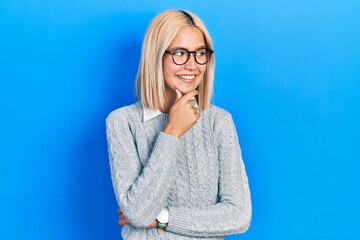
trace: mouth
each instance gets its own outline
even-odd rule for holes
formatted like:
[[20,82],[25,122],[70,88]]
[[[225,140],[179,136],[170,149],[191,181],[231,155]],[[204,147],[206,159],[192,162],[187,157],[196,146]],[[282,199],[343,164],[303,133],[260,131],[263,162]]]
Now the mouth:
[[192,82],[196,77],[196,75],[178,75],[176,76],[182,80],[182,81],[187,82]]

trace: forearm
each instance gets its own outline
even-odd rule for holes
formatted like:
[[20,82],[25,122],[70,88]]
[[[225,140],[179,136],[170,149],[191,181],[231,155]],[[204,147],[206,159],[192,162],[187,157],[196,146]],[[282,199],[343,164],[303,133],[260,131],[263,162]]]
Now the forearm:
[[115,124],[116,119],[108,119],[108,142],[111,172],[112,179],[115,193],[119,206],[126,217],[133,226],[140,227],[147,227],[156,217],[162,208],[162,204],[165,200],[169,189],[169,179],[176,159],[178,139],[161,132],[159,134],[145,166],[141,165],[134,140],[130,134],[126,134],[125,130],[121,128],[121,124]]
[[243,163],[239,161],[237,164],[233,163],[233,170],[231,173],[223,174],[220,178],[219,187],[220,185],[220,201],[214,205],[190,208],[182,207],[169,207],[169,224],[166,230],[183,235],[203,237],[220,236],[245,232],[248,228],[251,222],[252,210],[251,199],[248,181]]
[[230,203],[219,203],[215,205],[202,208],[179,208],[177,207],[169,209],[169,224],[166,229],[168,231],[183,235],[201,237],[223,236],[233,234],[245,232],[249,227],[251,219],[251,202],[247,200],[242,209]]

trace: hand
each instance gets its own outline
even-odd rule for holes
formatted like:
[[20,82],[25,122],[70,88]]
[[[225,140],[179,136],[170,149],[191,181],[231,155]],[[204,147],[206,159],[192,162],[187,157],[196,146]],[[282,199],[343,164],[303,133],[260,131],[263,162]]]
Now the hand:
[[[127,224],[130,224],[126,218],[125,216],[120,209],[119,207],[117,211],[117,212],[119,216],[118,226],[119,224],[119,226],[123,226]],[[146,228],[153,228],[157,227],[158,223],[157,220],[154,220],[151,224],[151,225]]]
[[119,226],[123,226],[127,224],[129,224],[129,223],[125,216],[120,209],[119,207],[117,211],[117,212],[119,216],[118,226],[119,224]]
[[173,105],[170,110],[167,124],[164,129],[164,132],[179,138],[193,126],[197,122],[200,117],[200,114],[196,106],[195,108],[196,100],[192,98],[198,94],[198,90],[193,90],[183,95],[179,90],[175,89],[176,94],[176,98]]

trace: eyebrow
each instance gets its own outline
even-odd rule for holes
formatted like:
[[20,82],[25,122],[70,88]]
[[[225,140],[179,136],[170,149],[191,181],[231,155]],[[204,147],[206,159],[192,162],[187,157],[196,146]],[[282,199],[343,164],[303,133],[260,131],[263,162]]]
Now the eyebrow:
[[[171,48],[170,49],[170,50],[181,49],[185,49],[189,51],[190,51],[190,50],[184,47],[179,47],[181,46],[177,47],[176,46]],[[201,45],[200,47],[196,48],[196,50],[195,51],[200,49],[207,48],[206,45]]]

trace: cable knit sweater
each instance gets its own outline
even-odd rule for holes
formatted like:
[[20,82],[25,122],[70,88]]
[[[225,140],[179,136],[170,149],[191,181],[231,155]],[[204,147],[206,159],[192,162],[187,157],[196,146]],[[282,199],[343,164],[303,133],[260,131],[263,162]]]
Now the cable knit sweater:
[[[117,201],[121,209],[131,225],[125,225],[122,229],[122,237],[126,240],[183,239],[224,239],[225,235],[245,232],[249,226],[252,212],[250,194],[247,176],[241,154],[236,131],[231,115],[223,109],[211,105],[208,109],[202,112],[201,117],[197,123],[179,139],[175,137],[162,132],[167,122],[168,114],[162,114],[148,121],[143,122],[143,110],[141,102],[112,111],[106,120],[108,145],[112,180]],[[163,207],[169,207],[169,222],[164,234],[158,234],[156,228],[146,229],[155,219]]]

